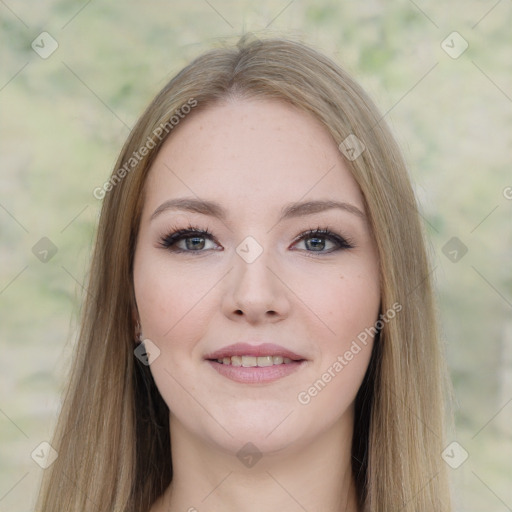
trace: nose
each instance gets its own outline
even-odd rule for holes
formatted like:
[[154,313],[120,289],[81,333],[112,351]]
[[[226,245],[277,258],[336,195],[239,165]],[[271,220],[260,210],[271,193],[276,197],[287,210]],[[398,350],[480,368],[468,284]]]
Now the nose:
[[228,283],[222,306],[225,315],[236,321],[244,320],[252,324],[264,322],[279,322],[288,316],[290,311],[290,292],[281,276],[277,265],[269,259],[264,251],[255,261],[248,263],[236,253],[234,257],[234,270],[228,274]]

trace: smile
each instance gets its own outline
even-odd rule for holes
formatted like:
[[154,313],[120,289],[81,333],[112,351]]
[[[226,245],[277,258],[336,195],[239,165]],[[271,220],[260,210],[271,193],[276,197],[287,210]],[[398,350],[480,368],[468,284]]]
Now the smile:
[[211,367],[222,376],[234,382],[248,384],[262,384],[271,383],[285,377],[289,376],[307,365],[308,361],[304,360],[295,360],[278,356],[263,356],[259,357],[249,356],[232,356],[231,358],[227,357],[219,360],[205,360]]
[[269,383],[285,377],[308,365],[309,361],[305,357],[277,344],[257,342],[259,344],[245,343],[237,343],[229,345],[208,354],[204,358],[208,364],[222,376],[239,383],[258,384]]
[[234,356],[217,359],[217,362],[226,365],[231,365],[237,367],[267,367],[275,365],[288,364],[293,363],[291,358],[280,356],[247,356],[243,356]]

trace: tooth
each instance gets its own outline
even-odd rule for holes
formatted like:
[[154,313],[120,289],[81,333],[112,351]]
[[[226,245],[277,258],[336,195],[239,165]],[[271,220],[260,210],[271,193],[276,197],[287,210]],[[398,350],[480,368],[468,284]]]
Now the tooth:
[[272,366],[273,364],[273,360],[272,356],[259,356],[261,357],[257,357],[257,365],[260,367],[265,367]]
[[293,362],[291,358],[280,356],[272,356],[234,356],[217,359],[217,362],[226,365],[230,365],[238,367],[242,366],[245,367],[268,367],[273,365],[288,364]]
[[241,361],[242,359],[242,366],[245,367],[253,367],[257,366],[257,357],[251,356],[242,356]]

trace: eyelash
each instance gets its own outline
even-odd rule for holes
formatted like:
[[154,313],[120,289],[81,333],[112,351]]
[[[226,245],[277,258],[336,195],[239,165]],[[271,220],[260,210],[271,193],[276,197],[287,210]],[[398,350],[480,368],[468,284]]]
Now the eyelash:
[[[175,230],[164,236],[160,239],[160,246],[175,253],[198,253],[207,252],[204,250],[188,250],[178,249],[174,247],[178,242],[185,239],[194,237],[214,240],[213,234],[207,229],[203,229],[190,225],[187,228]],[[304,251],[309,253],[328,254],[341,250],[353,249],[355,246],[349,238],[338,235],[327,228],[316,227],[316,229],[312,229],[305,232],[300,235],[294,240],[294,244],[298,242],[312,238],[320,238],[329,240],[337,244],[339,247],[326,251]]]

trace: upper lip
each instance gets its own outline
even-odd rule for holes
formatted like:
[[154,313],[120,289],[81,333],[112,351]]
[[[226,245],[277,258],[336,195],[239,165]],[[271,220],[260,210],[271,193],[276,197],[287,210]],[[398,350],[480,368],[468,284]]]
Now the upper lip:
[[236,343],[224,347],[214,352],[210,353],[205,356],[205,359],[223,359],[224,357],[239,356],[251,356],[255,357],[266,356],[280,356],[289,358],[296,361],[305,359],[304,357],[295,353],[294,352],[283,347],[272,343],[261,343],[257,344],[241,343]]

